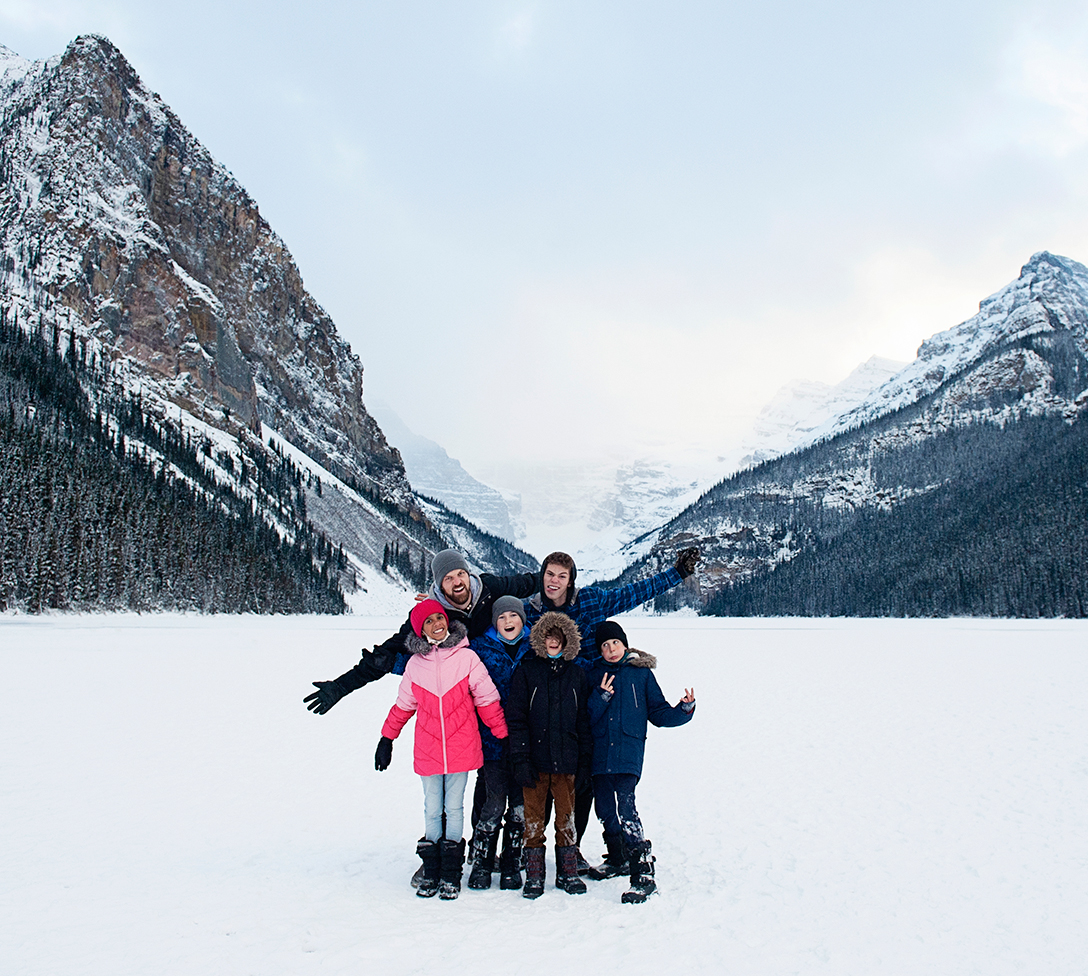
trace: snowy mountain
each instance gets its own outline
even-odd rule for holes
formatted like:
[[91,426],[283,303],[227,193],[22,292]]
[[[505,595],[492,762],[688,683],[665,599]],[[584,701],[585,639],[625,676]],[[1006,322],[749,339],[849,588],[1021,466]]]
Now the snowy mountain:
[[[920,612],[1031,612],[1079,613],[1084,596],[1069,581],[1081,578],[1087,519],[1083,488],[1088,472],[1083,420],[1088,403],[1088,267],[1042,251],[1031,258],[1017,280],[980,304],[980,314],[922,344],[917,358],[844,416],[825,422],[810,445],[723,480],[677,517],[625,547],[625,579],[670,561],[681,546],[698,543],[708,557],[685,599],[726,612],[740,605],[736,587],[758,578],[769,604],[746,603],[746,612]],[[793,593],[774,593],[765,578],[797,560],[783,579],[796,579]],[[913,592],[895,595],[908,577]],[[825,600],[828,590],[838,590],[841,600]]]
[[524,531],[515,521],[521,503],[517,495],[508,497],[473,477],[437,443],[410,430],[392,408],[382,401],[371,401],[370,409],[391,441],[397,444],[409,479],[416,492],[439,501],[448,508],[469,518],[483,530],[510,542],[524,536]]
[[[873,356],[837,385],[796,379],[783,387],[761,412],[752,432],[739,446],[718,445],[722,453],[681,458],[643,457],[624,463],[576,464],[506,470],[496,467],[496,475],[518,500],[524,532],[517,540],[530,551],[544,553],[559,548],[572,552],[585,579],[608,579],[622,572],[630,558],[625,546],[678,515],[716,483],[737,470],[787,452],[811,441],[821,427],[863,402],[868,395],[902,368],[903,364]],[[413,484],[418,483],[406,458]]]
[[[337,546],[342,545],[360,579],[373,578],[388,543],[415,550],[417,562],[446,542],[409,485],[402,461],[362,402],[363,368],[326,313],[306,290],[290,254],[243,187],[215,160],[157,95],[147,90],[120,52],[105,38],[83,35],[57,57],[33,63],[0,49],[0,304],[8,320],[43,334],[56,329],[62,350],[74,336],[94,360],[109,363],[114,382],[157,423],[169,421],[238,462],[243,454],[274,449],[304,472],[308,518]],[[482,568],[510,571],[484,533],[476,534],[467,554]],[[222,465],[217,473],[262,509],[263,501],[245,480],[252,464]],[[275,511],[261,509],[266,523],[276,523]]]
[[794,380],[782,387],[760,413],[749,436],[743,441],[745,452],[738,467],[749,466],[789,452],[817,440],[828,425],[857,409],[876,390],[902,369],[906,364],[876,356],[860,365],[841,382],[832,386],[815,380]]

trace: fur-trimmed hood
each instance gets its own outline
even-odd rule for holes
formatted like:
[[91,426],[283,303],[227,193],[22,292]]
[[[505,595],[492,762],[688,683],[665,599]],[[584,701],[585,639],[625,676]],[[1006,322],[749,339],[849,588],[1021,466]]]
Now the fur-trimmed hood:
[[652,669],[656,668],[657,658],[653,655],[629,646],[625,657],[621,661],[614,663],[609,663],[604,660],[603,656],[596,659],[594,663],[595,667],[605,670],[617,670],[622,667],[629,665],[633,667]]
[[570,617],[563,613],[552,611],[546,613],[533,625],[529,639],[531,648],[538,657],[544,658],[548,657],[545,645],[545,637],[548,632],[557,630],[565,637],[565,644],[562,656],[564,660],[571,661],[577,657],[581,648],[581,637],[578,627]]
[[629,646],[627,656],[619,663],[636,667],[653,669],[656,668],[657,658],[653,655]]
[[405,638],[405,645],[409,654],[424,654],[436,647],[441,648],[453,648],[463,641],[467,640],[467,630],[464,624],[456,620],[450,620],[448,637],[437,645],[433,645],[423,637],[417,636],[414,632],[410,632]]

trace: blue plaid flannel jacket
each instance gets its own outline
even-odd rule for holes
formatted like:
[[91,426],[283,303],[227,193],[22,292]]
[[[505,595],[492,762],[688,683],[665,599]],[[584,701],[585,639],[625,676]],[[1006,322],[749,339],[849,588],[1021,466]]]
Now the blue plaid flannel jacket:
[[530,628],[546,612],[553,610],[564,613],[573,619],[578,627],[582,638],[582,649],[575,661],[588,670],[600,654],[595,642],[595,632],[598,625],[610,617],[627,611],[678,585],[683,580],[676,568],[670,568],[664,572],[615,589],[602,589],[591,586],[576,588],[571,599],[562,607],[550,607],[539,592],[524,602],[527,617],[526,626]]

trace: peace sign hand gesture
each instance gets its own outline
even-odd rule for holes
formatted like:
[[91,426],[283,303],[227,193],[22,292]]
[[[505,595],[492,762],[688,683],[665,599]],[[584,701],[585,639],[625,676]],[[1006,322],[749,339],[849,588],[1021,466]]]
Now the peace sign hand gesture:
[[685,689],[685,694],[681,701],[685,703],[694,703],[695,699],[694,690],[693,688],[689,689]]
[[614,690],[613,686],[614,682],[614,674],[605,672],[600,686],[601,690],[607,694],[612,694]]

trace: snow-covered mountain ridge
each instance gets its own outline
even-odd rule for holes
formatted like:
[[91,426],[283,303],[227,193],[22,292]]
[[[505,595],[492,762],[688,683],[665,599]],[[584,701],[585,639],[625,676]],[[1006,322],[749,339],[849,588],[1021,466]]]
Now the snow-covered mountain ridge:
[[970,491],[970,484],[991,485],[1006,461],[1000,441],[988,435],[967,437],[956,434],[974,427],[1000,431],[1029,417],[1078,424],[1088,407],[1088,268],[1070,259],[1040,251],[1023,267],[1017,280],[981,303],[979,314],[923,343],[918,357],[854,408],[815,431],[808,446],[723,480],[675,518],[627,545],[621,554],[628,568],[623,578],[668,562],[679,547],[696,543],[709,558],[698,574],[702,601],[733,582],[753,576],[792,559],[812,545],[848,532],[858,513],[894,510],[925,494]]
[[[72,333],[95,355],[109,360],[114,378],[148,409],[203,438],[212,429],[239,448],[245,436],[264,444],[266,426],[308,458],[330,492],[306,487],[309,513],[316,525],[364,566],[380,567],[387,542],[414,549],[414,563],[444,544],[441,507],[424,508],[405,475],[402,461],[362,402],[363,372],[359,359],[306,288],[284,242],[274,233],[247,192],[207,151],[161,99],[147,89],[119,51],[105,38],[85,35],[72,42],[62,55],[35,63],[0,50],[0,301],[10,320],[43,333],[56,327],[63,346]],[[506,562],[492,563],[491,543],[481,534],[466,549],[480,568],[508,569]]]

